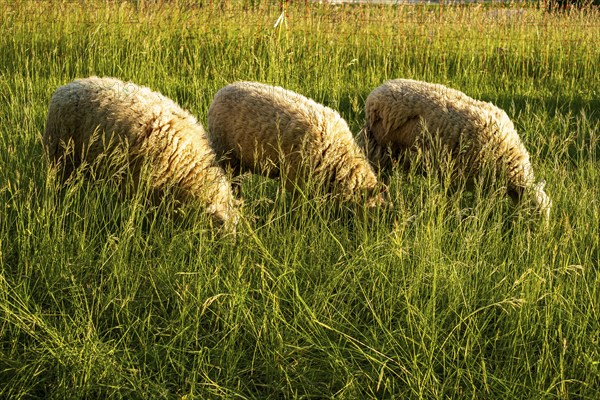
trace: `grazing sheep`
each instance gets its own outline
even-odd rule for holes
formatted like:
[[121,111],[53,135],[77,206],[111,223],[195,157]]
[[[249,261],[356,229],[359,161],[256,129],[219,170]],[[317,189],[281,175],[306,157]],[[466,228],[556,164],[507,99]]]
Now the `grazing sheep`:
[[326,192],[337,194],[342,200],[358,201],[365,198],[368,207],[384,203],[383,186],[378,185],[376,175],[361,149],[357,144],[344,119],[335,111],[297,93],[278,87],[252,82],[237,82],[222,88],[215,96],[208,113],[208,130],[213,146],[226,165],[233,167],[236,173],[251,171],[271,177],[284,177],[286,187],[293,192],[297,187],[304,188],[309,180],[325,187]]
[[470,183],[487,167],[498,177],[505,176],[509,195],[517,201],[525,192],[533,205],[548,222],[552,202],[543,190],[545,181],[536,184],[529,156],[511,121],[504,111],[490,103],[475,100],[461,92],[441,85],[411,80],[397,79],[386,82],[372,91],[367,98],[365,108],[366,122],[361,135],[362,143],[371,162],[381,168],[389,167],[393,161],[398,161],[407,167],[415,158],[415,153],[422,153],[440,146]]
[[234,232],[238,218],[237,203],[232,194],[230,185],[223,170],[218,164],[203,127],[193,116],[168,98],[147,88],[113,78],[90,77],[79,79],[58,88],[51,98],[43,141],[50,163],[60,168],[65,178],[77,167],[83,164],[100,164],[104,157],[124,153],[133,182],[138,185],[143,164],[149,168],[148,181],[151,191],[161,193],[168,188],[172,188],[178,200],[187,201],[194,199],[205,206],[207,211],[217,223],[224,225],[226,230]]

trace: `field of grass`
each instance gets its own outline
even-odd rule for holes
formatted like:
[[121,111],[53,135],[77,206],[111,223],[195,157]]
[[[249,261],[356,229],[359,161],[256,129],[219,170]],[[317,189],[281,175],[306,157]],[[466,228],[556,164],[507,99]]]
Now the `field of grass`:
[[[268,1],[186,1],[88,2],[0,1],[0,399],[164,398],[169,399],[415,398],[542,399],[599,399],[600,391],[600,15],[593,11],[551,14],[530,6],[332,6],[301,2],[289,6],[284,20],[274,26],[282,10]],[[114,76],[153,88],[176,100],[204,123],[212,97],[220,87],[237,80],[258,80],[295,90],[340,111],[356,134],[363,121],[363,102],[370,91],[387,79],[402,77],[442,83],[505,108],[529,149],[537,175],[547,180],[554,207],[549,229],[542,229],[500,193],[448,193],[439,178],[394,171],[389,189],[396,207],[363,215],[316,198],[293,203],[276,181],[248,176],[243,185],[245,203],[236,244],[214,235],[205,216],[192,210],[174,212],[168,199],[155,208],[146,206],[142,192],[123,200],[108,179],[89,182],[79,176],[60,193],[45,163],[41,142],[49,97],[58,86],[87,75]]]

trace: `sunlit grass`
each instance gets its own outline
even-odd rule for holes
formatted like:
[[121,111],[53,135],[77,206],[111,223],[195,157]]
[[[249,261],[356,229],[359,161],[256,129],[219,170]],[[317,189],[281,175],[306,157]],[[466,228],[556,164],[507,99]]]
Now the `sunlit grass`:
[[[0,27],[0,398],[357,398],[598,398],[600,383],[600,231],[600,141],[599,14],[593,10],[549,14],[529,4],[436,6],[336,6],[292,1],[278,26],[273,27],[284,10],[268,1],[140,2],[3,2]],[[547,180],[554,207],[548,230],[540,229],[522,208],[513,206],[501,191],[452,192],[439,177],[394,170],[389,183],[393,208],[369,211],[334,205],[321,196],[301,196],[294,202],[278,182],[255,176],[243,178],[241,191],[245,201],[237,242],[223,241],[212,231],[207,217],[192,209],[174,210],[171,200],[149,207],[142,191],[124,199],[108,179],[90,182],[81,174],[62,190],[46,167],[41,142],[48,101],[56,87],[85,75],[110,75],[151,87],[176,100],[203,121],[216,90],[235,80],[254,80],[284,86],[339,110],[356,134],[363,123],[364,98],[385,79],[403,77],[442,83],[501,106],[510,115],[530,152],[537,176]]]

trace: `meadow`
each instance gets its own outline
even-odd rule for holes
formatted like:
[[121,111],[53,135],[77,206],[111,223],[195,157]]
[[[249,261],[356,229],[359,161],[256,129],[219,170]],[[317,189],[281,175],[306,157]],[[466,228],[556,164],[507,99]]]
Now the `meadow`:
[[[361,6],[290,2],[283,15],[279,3],[267,1],[0,1],[0,398],[13,399],[219,399],[457,399],[600,399],[600,14],[595,10],[549,13],[530,3],[509,4]],[[390,178],[390,194],[395,207],[364,213],[309,196],[294,203],[277,181],[250,175],[243,180],[244,208],[235,243],[217,236],[204,215],[191,208],[175,210],[169,197],[157,206],[148,206],[142,189],[123,200],[109,178],[90,182],[79,174],[62,190],[48,169],[41,141],[49,99],[56,87],[88,75],[113,76],[148,86],[174,99],[204,122],[213,95],[224,85],[242,79],[281,85],[338,110],[357,134],[362,124],[364,99],[383,80],[402,77],[441,83],[502,107],[513,120],[554,203],[550,224],[544,229],[499,191],[448,192],[441,177],[394,171]]]

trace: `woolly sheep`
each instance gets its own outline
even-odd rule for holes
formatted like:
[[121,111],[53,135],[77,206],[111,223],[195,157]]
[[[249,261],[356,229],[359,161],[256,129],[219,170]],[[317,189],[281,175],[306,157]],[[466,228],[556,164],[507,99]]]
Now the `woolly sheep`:
[[470,183],[471,183],[487,164],[496,177],[505,176],[508,192],[514,200],[521,199],[525,192],[536,209],[548,221],[552,202],[543,189],[545,180],[536,184],[528,153],[517,133],[512,122],[504,111],[490,103],[476,100],[459,91],[441,85],[405,79],[397,79],[386,82],[372,91],[367,98],[365,106],[366,122],[361,134],[362,144],[373,164],[386,169],[395,160],[408,166],[416,153],[432,150],[438,143]]
[[124,149],[133,182],[138,183],[143,164],[149,167],[148,181],[151,191],[162,194],[166,188],[172,188],[178,200],[185,201],[194,200],[205,206],[206,210],[219,225],[224,225],[227,231],[234,232],[238,217],[237,204],[224,171],[218,164],[203,127],[193,116],[168,98],[147,88],[113,78],[94,77],[76,80],[57,89],[51,97],[43,140],[45,150],[51,164],[60,168],[66,178],[78,165],[97,163],[105,156],[118,154],[117,149]]
[[208,125],[209,135],[217,155],[222,157],[225,165],[232,167],[236,173],[255,172],[273,178],[281,176],[285,178],[286,188],[292,192],[297,188],[305,188],[308,181],[312,180],[325,187],[326,191],[338,195],[343,200],[357,201],[366,197],[366,207],[384,204],[384,197],[382,192],[385,188],[378,184],[376,174],[356,142],[344,119],[335,111],[299,94],[280,87],[253,82],[236,82],[221,89],[215,96],[208,113]]

